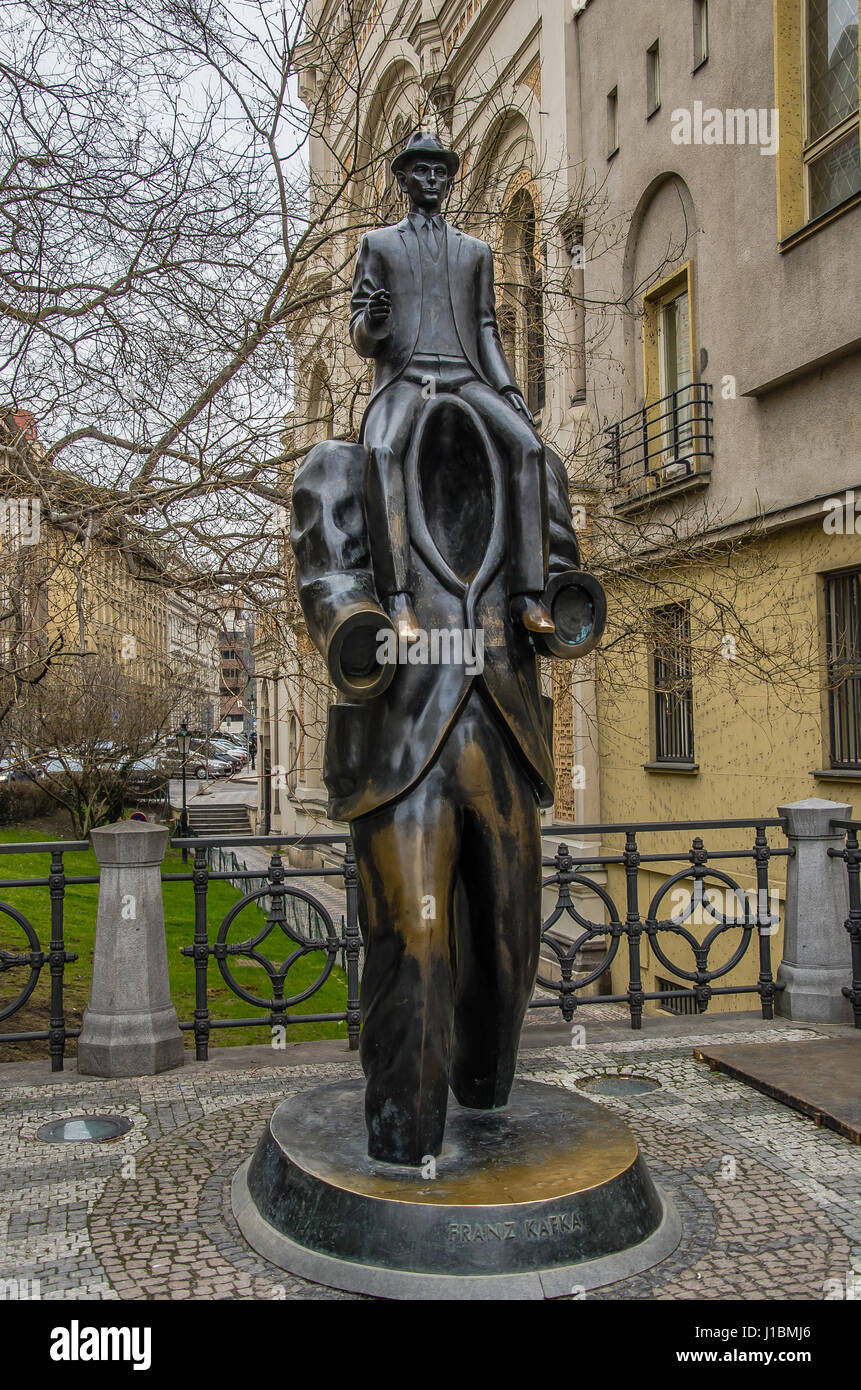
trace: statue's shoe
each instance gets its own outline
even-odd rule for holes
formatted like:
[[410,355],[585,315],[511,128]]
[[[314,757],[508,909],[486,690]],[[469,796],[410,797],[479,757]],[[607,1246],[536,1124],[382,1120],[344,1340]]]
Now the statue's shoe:
[[549,612],[543,603],[539,600],[526,594],[521,594],[516,596],[511,600],[510,609],[512,619],[520,622],[528,631],[547,634],[555,632],[555,624]]
[[420,628],[409,597],[406,593],[395,593],[390,596],[389,603],[390,616],[397,632],[399,638],[409,641],[416,641],[420,634]]

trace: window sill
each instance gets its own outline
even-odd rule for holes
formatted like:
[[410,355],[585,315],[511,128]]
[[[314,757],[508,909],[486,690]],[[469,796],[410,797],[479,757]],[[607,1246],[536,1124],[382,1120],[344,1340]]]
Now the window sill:
[[697,72],[708,63],[709,55],[707,54],[697,62],[692,69],[692,75]]
[[796,245],[814,235],[835,220],[856,207],[861,206],[861,192],[854,194],[847,200],[801,226],[778,243],[778,248],[781,254],[792,249]]
[[608,152],[607,157],[608,162],[615,158],[619,152],[620,146],[617,145],[614,149]]
[[845,769],[824,769],[811,771],[809,775],[817,779],[832,781],[861,781],[861,768],[849,768]]
[[691,776],[699,774],[699,764],[693,763],[653,761],[642,765],[644,769],[649,772],[678,774]]
[[646,118],[647,122],[651,120],[661,109],[661,104],[659,104],[647,112]]
[[655,486],[649,486],[644,479],[639,479],[632,485],[625,496],[618,496],[618,500],[611,497],[611,501],[614,512],[621,515],[643,511],[671,498],[677,497],[690,492],[696,492],[706,488],[710,485],[711,460],[703,457],[699,462],[695,471],[682,478]]

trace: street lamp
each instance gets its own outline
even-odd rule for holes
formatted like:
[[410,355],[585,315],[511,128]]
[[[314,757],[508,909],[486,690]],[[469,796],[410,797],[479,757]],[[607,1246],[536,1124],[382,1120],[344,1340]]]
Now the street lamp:
[[[186,780],[186,763],[190,740],[190,734],[185,721],[175,735],[179,751],[181,762],[182,792],[182,805],[180,821],[180,837],[187,837],[188,831],[187,797]],[[182,848],[182,859],[184,863],[188,863],[188,856],[187,847]]]

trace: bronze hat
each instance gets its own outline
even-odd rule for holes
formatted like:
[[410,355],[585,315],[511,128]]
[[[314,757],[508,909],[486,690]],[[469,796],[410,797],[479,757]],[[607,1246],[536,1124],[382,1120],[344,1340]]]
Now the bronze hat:
[[410,138],[403,150],[391,160],[391,171],[396,174],[404,169],[407,164],[416,158],[433,158],[441,160],[446,164],[450,177],[454,176],[458,169],[460,161],[458,155],[453,151],[445,148],[434,133],[423,131],[417,131]]

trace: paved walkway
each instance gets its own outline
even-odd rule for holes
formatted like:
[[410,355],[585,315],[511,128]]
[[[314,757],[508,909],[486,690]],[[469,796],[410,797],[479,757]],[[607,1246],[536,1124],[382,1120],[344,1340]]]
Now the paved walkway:
[[[257,801],[257,775],[244,771],[229,778],[201,781],[187,777],[186,796],[188,805],[195,801],[205,803],[255,806]],[[182,779],[172,779],[169,784],[171,804],[175,809],[181,805],[182,791]]]
[[[191,782],[187,788],[187,805],[243,805],[252,807],[257,805],[257,774],[244,769],[242,773],[236,774],[232,778],[192,784],[195,789],[192,795]],[[344,891],[317,876],[309,878],[293,877],[290,882],[317,897],[327,909],[337,925],[345,911]],[[238,860],[243,861],[248,870],[265,875],[271,858],[268,849],[252,846],[226,846],[228,850],[232,848]],[[181,805],[181,781],[170,783],[172,805]]]
[[[275,1104],[283,1097],[360,1071],[356,1057],[339,1042],[294,1045],[281,1054],[264,1048],[216,1048],[214,1060],[153,1078],[107,1081],[79,1077],[72,1071],[53,1077],[44,1062],[0,1066],[0,1279],[38,1280],[42,1299],[346,1299],[350,1296],[288,1276],[246,1247],[230,1212],[229,1187],[234,1170],[253,1147]],[[659,1081],[660,1088],[640,1097],[600,1099],[633,1125],[655,1177],[672,1194],[684,1223],[679,1250],[654,1271],[589,1295],[589,1299],[823,1299],[847,1288],[861,1287],[861,1148],[782,1105],[694,1060],[693,1047],[722,1043],[811,1041],[827,1032],[808,1025],[761,1025],[751,1015],[693,1020],[648,1020],[641,1034],[632,1034],[612,1011],[597,1005],[586,1017],[585,1045],[573,1047],[565,1025],[530,1023],[521,1052],[520,1076],[569,1089],[598,1072],[636,1073]],[[122,1114],[132,1121],[132,1131],[111,1144],[47,1144],[35,1138],[38,1127],[53,1118],[82,1113]]]

